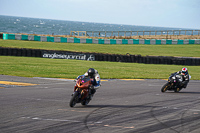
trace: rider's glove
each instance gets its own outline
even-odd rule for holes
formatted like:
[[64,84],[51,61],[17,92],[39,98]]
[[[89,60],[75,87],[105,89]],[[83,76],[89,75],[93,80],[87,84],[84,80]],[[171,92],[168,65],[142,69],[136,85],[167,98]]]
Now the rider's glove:
[[77,77],[77,79],[81,79],[82,77],[82,75],[81,75]]
[[82,77],[80,76],[78,76],[75,80],[74,78],[74,82],[75,82]]

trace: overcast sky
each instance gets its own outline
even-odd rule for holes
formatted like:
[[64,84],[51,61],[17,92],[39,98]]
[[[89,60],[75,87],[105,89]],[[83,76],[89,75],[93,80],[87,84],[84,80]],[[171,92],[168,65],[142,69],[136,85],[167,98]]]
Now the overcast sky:
[[41,18],[63,20],[75,21],[104,23],[115,24],[123,24],[145,26],[155,26],[164,27],[183,28],[187,28],[200,29],[200,0],[0,0],[0,15],[18,16],[22,17]]

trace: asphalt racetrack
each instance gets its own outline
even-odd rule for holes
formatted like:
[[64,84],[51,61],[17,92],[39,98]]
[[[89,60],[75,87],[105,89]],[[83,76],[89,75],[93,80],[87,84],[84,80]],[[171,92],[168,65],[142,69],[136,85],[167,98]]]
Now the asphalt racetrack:
[[16,77],[10,76],[0,75],[0,133],[12,133],[16,132],[23,133],[34,132],[43,133],[112,133],[147,133],[151,132],[158,133],[200,133],[200,81],[191,80],[187,88],[182,90],[178,93],[167,91],[169,92],[161,93],[161,87],[168,81],[162,80],[155,80],[151,79],[139,80],[103,80],[101,88],[97,90],[92,100],[88,106],[83,106],[79,103],[73,108],[69,107],[69,103],[73,89],[75,83],[71,80],[63,79],[33,78]]

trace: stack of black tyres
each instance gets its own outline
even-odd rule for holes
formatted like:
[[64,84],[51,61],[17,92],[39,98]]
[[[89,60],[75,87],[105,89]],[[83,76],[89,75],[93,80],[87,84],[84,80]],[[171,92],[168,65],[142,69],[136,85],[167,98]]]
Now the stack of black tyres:
[[[110,54],[91,53],[89,53],[95,55],[95,59],[96,61],[100,61],[119,62],[127,62],[136,63],[155,64],[163,64],[172,65],[170,64],[177,65],[188,65],[199,66],[200,64],[200,58],[182,57],[161,56],[150,56],[132,55],[128,54],[124,55]],[[0,47],[0,55],[9,56],[16,56],[35,57],[43,57],[42,53],[47,50],[33,49],[15,48],[8,48]],[[56,51],[59,52],[66,52],[64,51]],[[73,53],[77,53],[75,52],[70,52]]]

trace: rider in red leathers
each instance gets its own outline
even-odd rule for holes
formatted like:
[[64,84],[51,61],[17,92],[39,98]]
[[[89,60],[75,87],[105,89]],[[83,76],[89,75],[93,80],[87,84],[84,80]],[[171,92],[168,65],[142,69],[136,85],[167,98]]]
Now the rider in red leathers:
[[98,71],[93,68],[89,68],[87,72],[84,74],[77,77],[78,78],[76,79],[81,78],[87,77],[92,78],[92,84],[94,85],[90,86],[89,90],[90,88],[91,92],[90,96],[92,97],[98,88],[100,88],[101,84],[100,83],[100,74],[99,76]]

